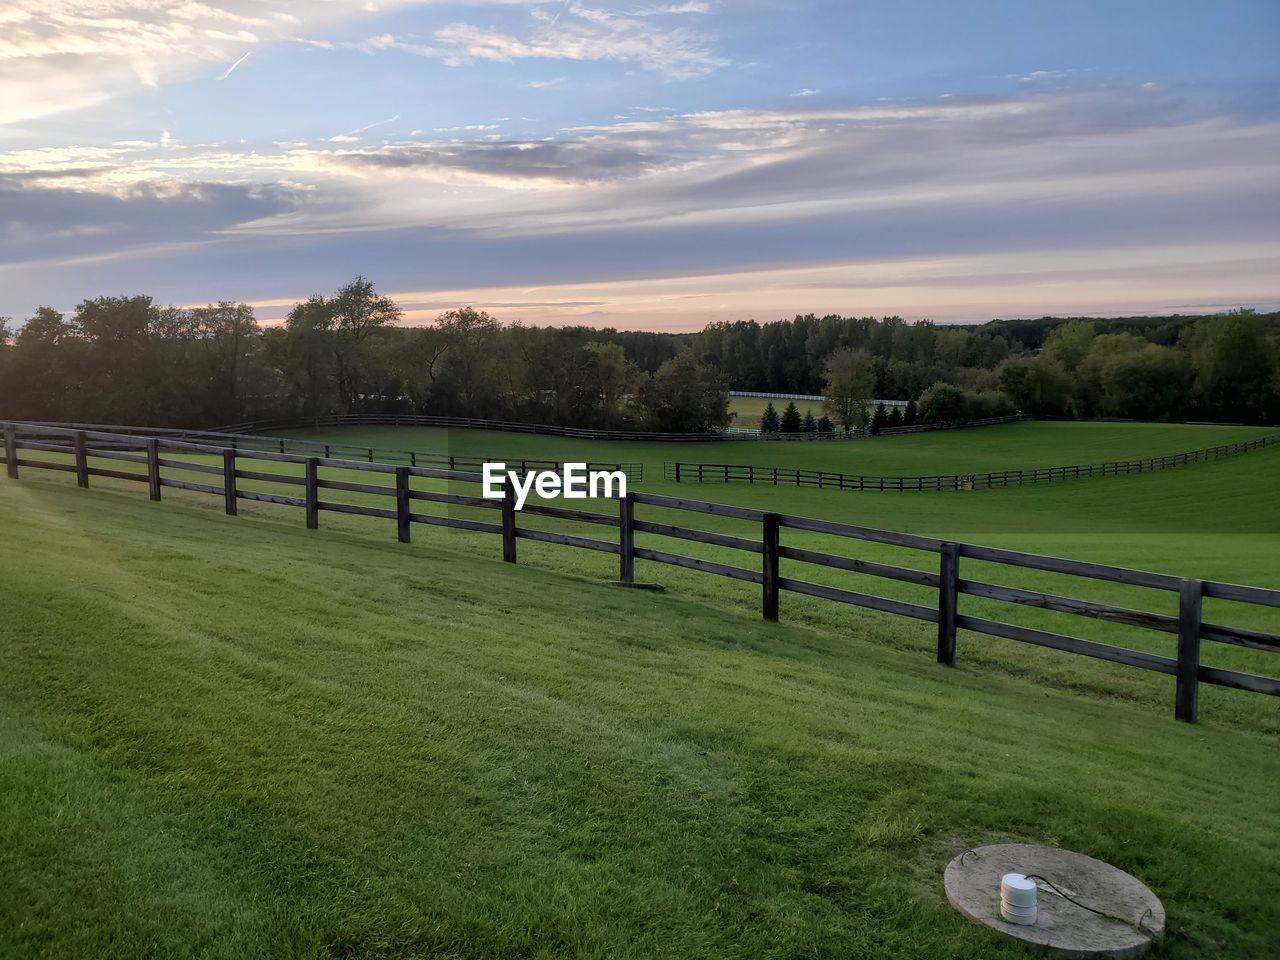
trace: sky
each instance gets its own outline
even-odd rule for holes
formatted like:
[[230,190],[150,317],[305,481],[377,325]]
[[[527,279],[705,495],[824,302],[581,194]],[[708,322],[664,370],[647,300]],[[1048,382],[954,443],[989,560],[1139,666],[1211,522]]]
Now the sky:
[[364,274],[403,305],[409,324],[467,304],[505,321],[683,331],[711,322],[835,313],[955,322],[1038,315],[1205,313],[1239,306],[1280,309],[1280,1],[1274,0],[968,0],[555,0],[373,0],[3,0],[0,4],[0,314],[22,320],[44,303],[66,311],[88,296],[148,293],[164,304],[247,300],[266,323],[283,317],[293,303]]

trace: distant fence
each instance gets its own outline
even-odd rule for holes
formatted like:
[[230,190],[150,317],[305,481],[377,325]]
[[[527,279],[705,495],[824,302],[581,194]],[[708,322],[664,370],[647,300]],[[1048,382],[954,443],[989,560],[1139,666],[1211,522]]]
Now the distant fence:
[[[937,624],[937,662],[954,666],[959,629],[1095,658],[1175,677],[1175,717],[1193,723],[1198,717],[1199,684],[1206,683],[1280,697],[1280,679],[1201,664],[1202,640],[1280,653],[1279,635],[1204,621],[1201,609],[1206,598],[1280,609],[1280,590],[1187,578],[757,510],[739,506],[632,492],[617,500],[616,514],[530,503],[522,512],[618,531],[606,539],[521,527],[510,484],[501,501],[412,487],[414,477],[479,483],[479,474],[431,468],[291,455],[154,436],[3,422],[4,456],[8,478],[16,480],[25,468],[73,473],[79,486],[88,487],[92,476],[146,483],[151,500],[159,501],[166,486],[222,498],[226,514],[236,515],[241,499],[303,509],[307,528],[315,529],[323,511],[394,520],[399,541],[409,542],[413,524],[435,525],[500,536],[504,561],[516,563],[518,540],[531,540],[612,554],[619,558],[619,581],[634,584],[636,559],[663,564],[760,585],[762,616],[778,620],[780,593],[789,592]],[[1178,615],[1166,615],[963,578],[961,564],[966,559],[1156,590],[1178,595]],[[1176,658],[960,613],[962,595],[1133,626],[1177,636]],[[937,557],[937,573],[782,544],[783,529],[906,548]],[[781,576],[781,560],[933,588],[936,603],[914,603]],[[638,518],[637,504],[663,510],[719,516],[760,525],[758,539]],[[636,545],[637,534],[708,544],[759,556],[756,569]],[[422,502],[498,510],[499,523],[418,512]],[[391,506],[379,507],[323,499],[326,490],[385,497]],[[302,476],[242,468],[242,461],[301,465]],[[392,484],[348,481],[333,475],[353,470],[392,478]],[[295,494],[270,494],[241,488],[241,480],[284,485]],[[177,479],[173,471],[209,475],[210,483]],[[212,458],[213,463],[171,459],[170,452]],[[64,461],[32,458],[31,451],[66,456]]]
[[[786,393],[776,393],[753,391],[730,390],[728,394],[732,397],[741,397],[764,398],[772,400],[800,400],[821,403],[825,398],[821,395],[810,395]],[[870,407],[881,405],[888,407],[906,407],[911,401],[870,399],[863,402]]]
[[670,482],[740,482],[843,490],[893,492],[950,491],[969,490],[1151,472],[1230,457],[1280,443],[1279,432],[1254,439],[1159,457],[1091,464],[960,474],[913,476],[871,476],[784,467],[668,461],[664,463],[664,479]]
[[[366,446],[280,437],[264,437],[246,433],[108,425],[77,425],[61,423],[42,423],[47,426],[67,427],[84,426],[97,430],[121,433],[127,436],[158,436],[230,446],[234,449],[275,451],[279,453],[314,454],[327,458],[362,459],[368,462],[406,463],[412,466],[430,466],[459,471],[482,471],[484,463],[503,462],[510,469],[525,472],[536,470],[561,470],[566,462],[562,460],[451,454]],[[644,467],[642,462],[617,462],[585,461],[589,470],[622,471],[631,483],[638,483],[644,480]]]

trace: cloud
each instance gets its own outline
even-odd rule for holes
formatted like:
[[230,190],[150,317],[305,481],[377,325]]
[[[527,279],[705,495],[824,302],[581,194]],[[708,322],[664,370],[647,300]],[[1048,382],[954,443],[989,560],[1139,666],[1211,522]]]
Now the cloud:
[[132,247],[169,240],[195,241],[229,227],[295,210],[303,195],[282,186],[194,182],[137,183],[122,189],[92,191],[46,184],[32,185],[33,178],[0,177],[0,262],[33,261],[74,251],[79,255],[127,251]]
[[794,92],[789,96],[794,97],[808,97],[817,95],[820,91],[816,89],[806,87]]
[[[9,124],[106,102],[142,89],[198,76],[212,65],[236,61],[217,79],[224,79],[254,50],[297,37],[300,28],[320,29],[369,11],[360,6],[317,0],[25,0],[6,0],[0,15],[0,87],[6,94],[0,101],[0,124]],[[412,0],[380,0],[379,8],[388,9]],[[304,41],[322,46],[324,41]]]
[[[188,271],[192,284],[214,282],[206,267],[309,284],[352,261],[375,263],[391,283],[439,270],[439,284],[537,284],[635,276],[728,275],[754,267],[787,268],[819,260],[900,262],[1054,251],[1055,270],[1105,276],[1103,249],[1197,248],[1246,294],[1260,300],[1266,283],[1226,260],[1274,236],[1280,208],[1274,158],[1280,153],[1280,122],[1240,118],[1149,91],[1046,92],[1001,99],[839,105],[791,100],[786,108],[706,111],[568,128],[544,139],[492,139],[486,122],[361,148],[352,139],[255,145],[125,141],[109,146],[0,152],[1,204],[22,211],[0,230],[0,259],[12,262],[4,280],[34,285],[38,262],[113,253],[117,270],[167,278],[171,270],[157,268],[156,235],[175,245],[202,243],[202,260]],[[1194,286],[1171,285],[1167,296],[1190,302],[1224,296],[1225,280],[1214,286],[1204,268]],[[1132,271],[1156,277],[1158,262],[1132,259]],[[886,281],[878,277],[864,287],[888,298]],[[934,282],[957,296],[960,285],[937,274]],[[88,284],[97,275],[77,269],[77,282]],[[822,304],[838,285],[828,277]],[[1108,293],[1101,278],[1090,297]]]
[[535,142],[523,141],[436,145],[394,144],[370,151],[343,153],[332,158],[333,163],[350,168],[394,170],[440,175],[446,180],[469,179],[477,183],[512,186],[539,181],[568,184],[611,182],[647,174],[659,167],[678,162],[673,158],[649,154],[639,149],[592,140],[583,142]]
[[526,59],[633,62],[670,80],[687,80],[704,76],[728,64],[726,60],[712,53],[703,39],[682,26],[665,30],[652,22],[655,16],[676,13],[702,12],[700,3],[676,8],[656,8],[623,15],[596,8],[565,6],[552,15],[535,6],[535,28],[524,38],[497,29],[458,22],[437,28],[428,42],[415,37],[384,34],[369,38],[355,46],[366,53],[390,50],[442,60],[453,67],[478,60],[507,62]]
[[236,60],[220,75],[216,79],[219,81],[225,80],[243,63],[249,58],[252,52],[247,52]]

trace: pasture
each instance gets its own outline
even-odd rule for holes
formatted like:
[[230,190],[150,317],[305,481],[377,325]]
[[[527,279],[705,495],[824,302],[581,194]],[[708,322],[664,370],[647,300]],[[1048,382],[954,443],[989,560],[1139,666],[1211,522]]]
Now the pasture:
[[[1153,957],[1272,956],[1280,945],[1274,804],[1280,719],[1276,699],[1204,687],[1198,727],[1171,720],[1171,678],[962,632],[956,670],[933,663],[931,625],[786,595],[780,624],[758,619],[759,588],[637,560],[637,578],[665,583],[663,595],[609,587],[617,558],[521,540],[519,566],[503,564],[493,535],[428,527],[397,544],[393,521],[329,514],[310,532],[296,509],[246,502],[237,518],[222,516],[220,498],[172,490],[156,505],[134,484],[98,479],[84,492],[68,476],[26,469],[20,481],[1,480],[0,626],[4,655],[0,793],[5,799],[0,954],[360,957],[756,956],[1021,957],[952,912],[940,892],[940,869],[952,853],[976,843],[1015,839],[1068,845],[1134,872],[1164,897],[1171,932]],[[1164,454],[1258,434],[1256,430],[1116,424],[1021,424],[847,443],[602,444],[547,437],[393,428],[328,431],[334,441],[467,454],[647,461],[643,489],[1220,580],[1280,587],[1279,449],[1171,472],[968,493],[881,494],[661,482],[661,459],[750,449],[751,457],[873,458],[885,473],[964,455],[975,469]],[[1027,609],[1023,621],[1167,653],[1172,639]],[[1280,655],[1206,645],[1206,661],[1275,676]],[[824,582],[910,599],[918,588],[830,570]],[[1153,607],[1149,590],[1099,583],[1091,596],[1138,608]],[[647,535],[645,543],[739,564],[734,551]],[[1061,589],[1051,574],[1007,570],[1001,583]],[[862,557],[911,564],[903,549],[865,543]],[[697,526],[748,536],[745,521],[702,516]],[[834,551],[830,537],[797,533],[795,543]],[[451,515],[493,519],[493,511],[451,506]],[[561,520],[521,518],[549,529],[568,529]],[[1264,613],[1243,624],[1276,631]]]
[[789,402],[794,402],[802,418],[810,411],[816,420],[823,416],[822,402],[818,401],[798,400],[773,400],[763,397],[731,396],[729,408],[733,418],[730,425],[736,427],[758,428],[767,406],[772,401],[780,418]]

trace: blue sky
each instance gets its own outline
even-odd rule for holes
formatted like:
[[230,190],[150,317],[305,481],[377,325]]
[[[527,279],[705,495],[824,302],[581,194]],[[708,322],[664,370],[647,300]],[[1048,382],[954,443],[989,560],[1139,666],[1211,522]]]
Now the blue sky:
[[88,295],[145,291],[168,303],[248,299],[264,320],[279,318],[292,302],[363,272],[408,306],[410,323],[467,302],[509,320],[685,330],[746,316],[765,321],[798,312],[889,313],[954,321],[1049,313],[1158,313],[1280,303],[1280,3],[1261,2],[770,2],[766,0],[377,2],[305,0],[7,0],[0,20],[0,313],[22,318],[43,302],[66,310]]

